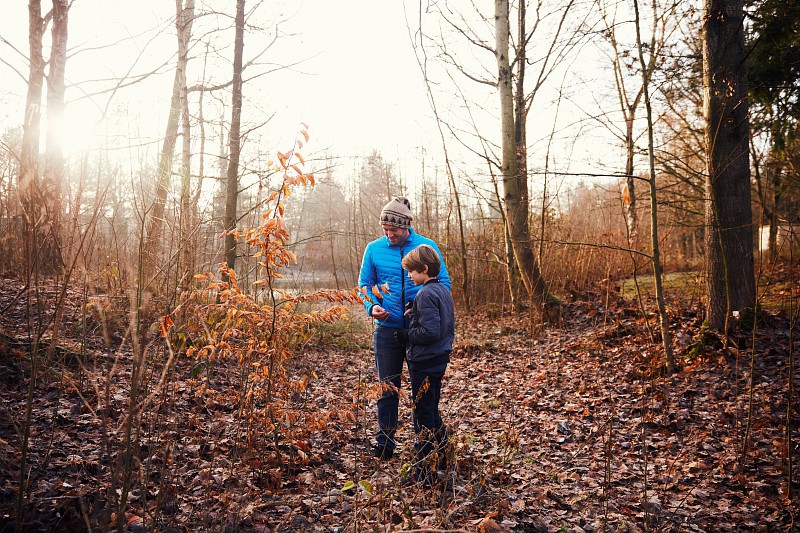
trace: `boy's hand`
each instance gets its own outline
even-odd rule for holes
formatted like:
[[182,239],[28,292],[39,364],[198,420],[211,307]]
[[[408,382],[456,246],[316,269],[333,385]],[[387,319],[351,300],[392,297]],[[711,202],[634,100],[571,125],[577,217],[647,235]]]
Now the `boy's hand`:
[[408,337],[407,330],[403,329],[400,329],[394,332],[395,339],[396,339],[399,345],[405,347],[408,341]]

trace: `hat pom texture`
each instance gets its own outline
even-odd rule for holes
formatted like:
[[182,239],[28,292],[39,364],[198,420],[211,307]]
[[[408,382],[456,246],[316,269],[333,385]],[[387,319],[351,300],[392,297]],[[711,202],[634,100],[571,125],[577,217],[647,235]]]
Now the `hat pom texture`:
[[381,225],[387,225],[402,228],[410,228],[413,217],[410,208],[410,203],[408,199],[401,196],[397,196],[384,206],[380,215],[380,221]]

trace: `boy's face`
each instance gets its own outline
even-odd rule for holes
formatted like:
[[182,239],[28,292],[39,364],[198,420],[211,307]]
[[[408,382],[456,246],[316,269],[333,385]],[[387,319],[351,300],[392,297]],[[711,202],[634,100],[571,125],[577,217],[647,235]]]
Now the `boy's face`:
[[418,272],[414,270],[408,270],[408,277],[412,280],[415,285],[419,285],[423,284],[428,281],[431,277],[427,274],[428,266],[426,265],[423,272]]

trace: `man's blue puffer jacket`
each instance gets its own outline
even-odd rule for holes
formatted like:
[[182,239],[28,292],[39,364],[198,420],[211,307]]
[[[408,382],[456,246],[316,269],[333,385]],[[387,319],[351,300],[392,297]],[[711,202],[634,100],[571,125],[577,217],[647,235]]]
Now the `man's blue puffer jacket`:
[[[441,268],[437,277],[448,290],[451,288],[451,281],[440,251],[434,241],[409,229],[410,233],[403,245],[391,245],[387,237],[383,236],[369,243],[364,252],[358,283],[359,287],[366,287],[371,302],[365,299],[364,304],[367,313],[370,317],[373,306],[379,305],[390,313],[390,317],[383,321],[377,321],[378,325],[394,328],[408,327],[408,319],[403,317],[405,304],[411,301],[422,286],[417,286],[407,277],[407,273],[401,266],[402,257],[412,250],[423,244],[431,245],[438,252],[441,262]],[[390,290],[380,298],[376,298],[372,291],[373,286],[380,287],[387,282]]]

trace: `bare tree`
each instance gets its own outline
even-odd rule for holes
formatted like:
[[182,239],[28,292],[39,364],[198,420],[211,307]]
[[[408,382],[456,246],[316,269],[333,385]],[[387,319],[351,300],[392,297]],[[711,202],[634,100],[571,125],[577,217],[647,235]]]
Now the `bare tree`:
[[706,224],[707,318],[712,327],[727,330],[732,312],[752,309],[755,302],[755,294],[749,156],[749,129],[743,22],[744,12],[744,0],[705,0],[703,32],[703,72],[705,113],[707,121],[705,134],[708,151],[706,194]]
[[528,183],[527,150],[526,134],[528,112],[538,89],[552,71],[550,61],[556,61],[553,52],[572,1],[563,9],[558,28],[553,39],[553,44],[543,62],[532,93],[526,93],[524,84],[527,62],[527,44],[531,37],[526,27],[525,2],[520,2],[518,18],[517,45],[514,63],[517,69],[515,90],[509,51],[510,23],[508,0],[495,0],[495,53],[498,74],[497,85],[500,101],[501,133],[501,169],[506,217],[514,258],[524,285],[532,301],[541,309],[543,318],[548,322],[558,318],[558,300],[550,294],[545,281],[541,274],[531,241],[529,220],[530,210]]
[[[581,39],[581,31],[567,31],[574,2],[555,4],[551,11],[546,3],[520,2],[516,4],[516,26],[512,37],[511,8],[509,0],[494,1],[494,17],[487,17],[473,4],[474,13],[460,12],[452,6],[442,9],[431,7],[424,13],[436,12],[443,22],[440,39],[420,35],[420,42],[432,42],[437,51],[436,57],[460,92],[461,81],[453,78],[453,73],[469,80],[472,87],[489,87],[499,95],[500,128],[494,129],[493,142],[477,130],[473,136],[450,123],[447,128],[467,150],[480,157],[491,151],[503,185],[504,215],[509,241],[507,264],[509,272],[509,281],[514,280],[514,265],[531,301],[547,320],[557,317],[558,306],[543,277],[531,242],[528,167],[527,118],[536,96],[552,74]],[[497,121],[497,113],[472,100],[466,107],[478,108],[487,120]],[[481,143],[481,150],[474,147],[476,142]],[[481,58],[475,51],[486,54]]]
[[669,320],[665,303],[662,279],[662,265],[660,255],[660,246],[658,228],[658,212],[653,125],[653,116],[649,90],[649,80],[648,65],[645,61],[640,29],[640,17],[638,1],[634,0],[637,51],[642,69],[642,89],[645,106],[647,122],[649,166],[649,179],[651,207],[651,240],[653,269],[660,322],[662,341],[669,373],[674,371],[674,358],[671,343],[671,335],[669,329]]
[[229,269],[234,270],[237,255],[235,230],[237,222],[237,211],[239,179],[238,178],[241,147],[242,78],[242,73],[244,38],[244,18],[245,0],[237,0],[236,7],[233,69],[232,102],[232,114],[229,137],[229,155],[226,179],[226,195],[224,225],[225,234],[224,245],[224,251],[225,263]]
[[144,238],[141,280],[145,287],[152,291],[157,291],[157,287],[152,282],[161,248],[166,201],[172,176],[172,167],[182,108],[182,86],[185,92],[185,74],[188,55],[179,52],[187,49],[194,17],[194,0],[187,0],[187,5],[183,6],[183,0],[176,0],[176,25],[179,53],[173,82],[169,113],[158,164],[155,198]]
[[181,112],[182,146],[180,209],[180,249],[179,272],[179,287],[185,290],[191,272],[194,253],[189,244],[194,221],[191,188],[191,134],[186,73],[188,62],[188,54],[190,31],[194,15],[194,0],[189,0],[183,5],[183,0],[176,0],[178,38],[178,65],[176,74],[179,79],[179,95]]
[[[669,22],[672,13],[676,7],[674,3],[661,14],[658,13],[658,0],[652,0],[651,5],[652,16],[650,37],[647,43],[641,43],[648,52],[646,62],[641,64],[631,58],[631,51],[620,42],[618,35],[617,7],[611,7],[604,1],[598,1],[604,28],[603,34],[611,47],[611,59],[618,102],[624,123],[624,129],[620,137],[625,148],[625,185],[623,193],[623,202],[630,244],[635,242],[638,232],[634,163],[636,152],[636,140],[634,136],[634,126],[638,111],[644,95],[645,85],[649,84],[657,65],[657,61],[666,45],[667,36],[670,31]],[[631,79],[628,72],[634,70],[638,64],[641,71],[637,78]],[[616,133],[617,129],[608,123],[609,130]]]
[[[470,292],[468,288],[470,279],[468,265],[467,249],[461,199],[455,179],[453,167],[449,154],[442,120],[439,113],[436,101],[427,72],[428,59],[423,46],[416,47],[416,42],[412,37],[412,44],[414,48],[418,64],[422,72],[426,85],[428,101],[434,114],[442,146],[448,180],[455,203],[456,213],[458,222],[460,253],[462,275],[461,275],[463,299],[468,308],[470,305]],[[424,35],[420,26],[419,37]]]
[[41,14],[41,0],[29,0],[28,6],[29,16],[29,69],[23,128],[23,134],[20,158],[18,187],[26,229],[25,245],[26,249],[26,273],[32,271],[38,246],[43,201],[39,179],[39,152],[42,92],[44,76],[44,63],[42,42],[46,21]]
[[67,0],[52,0],[52,39],[47,80],[47,125],[44,182],[43,186],[49,231],[48,244],[44,249],[49,256],[44,260],[54,267],[62,267],[64,263],[61,248],[61,202],[65,163],[62,144],[65,88],[65,70],[67,55],[68,19],[69,6]]

